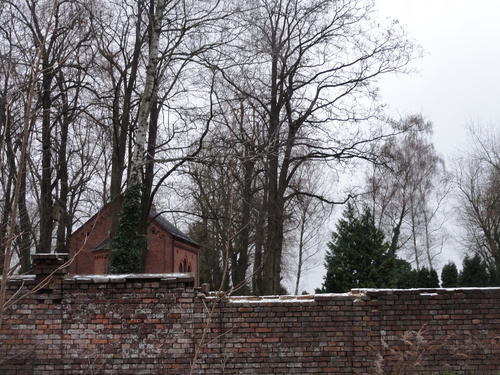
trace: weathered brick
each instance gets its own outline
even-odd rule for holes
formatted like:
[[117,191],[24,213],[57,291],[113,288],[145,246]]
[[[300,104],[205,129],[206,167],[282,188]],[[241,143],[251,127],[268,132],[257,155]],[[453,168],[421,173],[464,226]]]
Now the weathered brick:
[[[5,360],[0,366],[0,373],[18,375],[27,373],[68,375],[97,372],[101,374],[184,374],[189,372],[195,349],[199,348],[196,366],[198,373],[215,373],[224,366],[226,373],[357,373],[364,374],[373,372],[372,364],[379,354],[384,360],[384,372],[388,373],[402,365],[397,358],[412,358],[408,351],[420,349],[425,354],[421,362],[423,372],[441,372],[444,362],[453,371],[467,371],[479,374],[497,370],[500,347],[500,315],[499,311],[500,289],[362,291],[358,290],[351,294],[286,297],[233,298],[197,300],[195,290],[179,281],[164,277],[156,279],[140,278],[126,279],[64,278],[61,274],[57,283],[35,293],[29,293],[36,285],[34,277],[22,283],[15,279],[7,287],[12,295],[21,287],[26,296],[5,312],[4,323],[0,343]],[[208,320],[209,312],[215,303],[214,315]],[[406,356],[396,357],[406,351]]]

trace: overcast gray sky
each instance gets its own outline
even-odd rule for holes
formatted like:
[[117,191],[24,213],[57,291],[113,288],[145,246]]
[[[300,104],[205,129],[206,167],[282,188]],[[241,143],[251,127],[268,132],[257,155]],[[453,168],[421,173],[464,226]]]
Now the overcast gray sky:
[[479,0],[474,2],[461,0],[377,0],[380,17],[396,18],[426,51],[425,57],[413,65],[421,72],[412,76],[385,77],[381,82],[381,93],[385,102],[389,105],[392,112],[402,114],[421,113],[434,124],[436,148],[447,156],[464,141],[464,125],[466,121],[481,121],[486,124],[498,123],[500,110],[500,0]]
[[[402,116],[419,113],[434,124],[434,139],[436,148],[445,158],[449,158],[466,142],[464,126],[467,121],[482,122],[486,124],[500,124],[500,0],[478,0],[474,2],[462,0],[376,0],[380,17],[396,19],[425,50],[425,56],[411,65],[420,72],[413,75],[385,76],[380,82],[382,99],[389,107],[389,113]],[[306,289],[310,292],[321,285],[325,270],[322,265],[316,270],[307,275],[308,281]],[[441,264],[453,259],[460,268],[462,252],[456,250],[456,244],[445,250],[441,257]]]

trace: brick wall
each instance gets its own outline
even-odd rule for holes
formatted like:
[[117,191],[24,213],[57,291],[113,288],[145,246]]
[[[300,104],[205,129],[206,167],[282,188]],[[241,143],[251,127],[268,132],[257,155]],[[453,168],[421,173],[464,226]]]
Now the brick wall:
[[0,374],[121,374],[189,374],[192,363],[196,357],[195,374],[341,373],[352,374],[395,373],[461,371],[472,371],[476,374],[496,374],[500,364],[500,289],[357,291],[346,294],[287,297],[248,298],[204,296],[192,287],[193,279],[182,274],[162,275],[130,275],[107,277],[99,276],[85,277],[64,275],[64,257],[57,255],[40,255],[35,258],[37,276],[12,279],[9,283],[8,293],[15,303],[6,310],[1,332]]
[[[145,258],[145,269],[147,273],[186,272],[192,272],[195,276],[195,284],[199,284],[199,246],[183,238],[179,238],[171,233],[166,225],[166,220],[160,216],[157,220],[152,220],[148,225],[148,248]],[[70,255],[74,260],[69,266],[69,274],[105,274],[108,267],[109,244],[105,241],[109,240],[109,233],[112,223],[111,206],[108,204],[73,233],[69,239]],[[183,271],[179,271],[180,264],[186,262]]]

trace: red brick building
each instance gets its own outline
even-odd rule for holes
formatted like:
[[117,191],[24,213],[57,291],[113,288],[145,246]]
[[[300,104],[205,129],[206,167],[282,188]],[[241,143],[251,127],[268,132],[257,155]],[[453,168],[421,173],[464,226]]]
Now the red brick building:
[[[149,215],[148,236],[148,247],[145,262],[145,273],[151,274],[158,273],[183,273],[190,272],[194,274],[196,287],[199,283],[199,251],[201,247],[152,208]],[[106,205],[103,209],[96,214],[70,236],[70,256],[74,257],[69,269],[70,274],[105,274],[108,266],[111,221],[110,206]]]

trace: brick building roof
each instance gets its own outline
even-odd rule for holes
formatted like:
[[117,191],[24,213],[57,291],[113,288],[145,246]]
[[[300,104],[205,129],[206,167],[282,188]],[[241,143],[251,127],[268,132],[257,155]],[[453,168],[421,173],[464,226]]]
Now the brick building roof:
[[175,237],[179,238],[199,247],[200,245],[198,244],[186,234],[179,229],[173,224],[170,222],[153,208],[149,211],[149,218],[154,221],[164,229],[170,233]]

